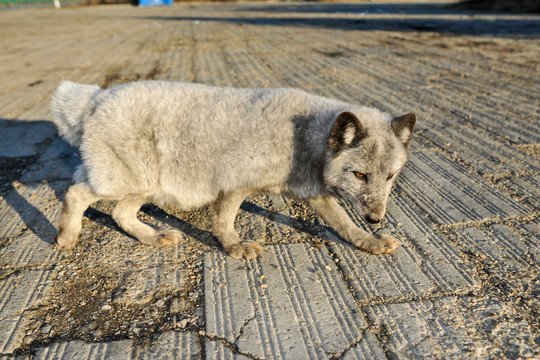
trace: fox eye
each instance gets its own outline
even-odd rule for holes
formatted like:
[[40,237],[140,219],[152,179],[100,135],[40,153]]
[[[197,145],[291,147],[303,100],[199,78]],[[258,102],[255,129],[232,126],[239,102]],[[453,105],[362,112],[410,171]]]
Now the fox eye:
[[359,179],[365,182],[367,182],[367,175],[356,171],[353,171],[354,175]]
[[387,180],[388,181],[394,177],[394,174],[392,173],[388,175]]

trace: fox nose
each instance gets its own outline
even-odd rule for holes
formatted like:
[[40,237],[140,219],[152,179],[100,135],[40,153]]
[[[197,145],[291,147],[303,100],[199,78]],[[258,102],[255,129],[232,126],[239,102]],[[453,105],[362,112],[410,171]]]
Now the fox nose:
[[381,219],[375,215],[371,215],[369,214],[365,216],[366,221],[370,223],[370,224],[374,224],[379,223]]

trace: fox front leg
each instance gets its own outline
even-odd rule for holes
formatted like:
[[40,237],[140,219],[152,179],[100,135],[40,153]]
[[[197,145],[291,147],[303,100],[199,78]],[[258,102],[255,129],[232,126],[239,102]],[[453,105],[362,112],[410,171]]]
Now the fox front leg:
[[313,208],[318,215],[344,239],[363,251],[374,255],[385,254],[391,254],[397,249],[398,241],[389,235],[376,235],[370,234],[361,229],[353,222],[345,211],[337,202],[334,198],[328,197],[319,197],[308,200],[309,205]]

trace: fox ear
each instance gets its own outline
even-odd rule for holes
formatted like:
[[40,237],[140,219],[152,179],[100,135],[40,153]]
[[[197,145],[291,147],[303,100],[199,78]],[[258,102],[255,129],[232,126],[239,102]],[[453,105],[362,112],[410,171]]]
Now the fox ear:
[[352,112],[343,112],[335,120],[329,140],[329,146],[332,151],[337,151],[355,144],[363,138],[365,137],[366,133],[359,120]]
[[416,115],[413,113],[408,113],[408,114],[394,118],[391,122],[391,127],[395,134],[400,140],[405,147],[408,148],[416,122]]

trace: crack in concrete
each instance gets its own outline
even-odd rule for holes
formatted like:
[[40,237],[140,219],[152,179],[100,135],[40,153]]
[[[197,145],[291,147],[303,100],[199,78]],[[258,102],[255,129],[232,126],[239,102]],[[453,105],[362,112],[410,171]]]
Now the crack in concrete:
[[218,341],[220,342],[229,349],[235,354],[242,355],[254,360],[264,360],[264,359],[256,355],[241,351],[238,347],[236,343],[231,342],[225,338],[214,334],[210,334],[206,332],[201,330],[198,334],[201,338],[211,341]]
[[[367,325],[366,328],[362,329],[361,335],[354,341],[347,346],[338,354],[331,357],[332,360],[336,360],[341,359],[345,356],[347,352],[359,343],[364,338],[367,331],[371,331],[374,335],[377,341],[377,344],[384,353],[385,349],[384,344],[388,342],[380,337],[380,331],[373,331],[376,327],[372,320],[369,318],[363,308],[363,306],[359,300],[354,296],[355,290],[348,279],[343,270],[340,266],[337,266],[337,270],[339,273],[349,292],[353,295],[353,299],[357,305],[360,312]],[[339,259],[339,257],[334,253],[329,245],[328,241],[325,241],[324,243],[332,259]],[[374,305],[372,300],[368,300],[365,305]],[[390,303],[390,301],[385,300],[381,300],[381,303]],[[407,300],[403,300],[403,302],[407,302]]]
[[330,357],[330,360],[338,360],[343,358],[346,354],[349,351],[354,347],[360,343],[364,338],[366,333],[366,329],[364,329],[358,337],[346,346],[339,352],[334,354]]
[[240,326],[239,332],[237,336],[234,341],[234,344],[237,345],[240,338],[244,333],[244,330],[247,325],[256,318],[256,315],[254,311],[253,314],[245,320],[241,327]]
[[523,216],[520,215],[503,218],[491,218],[472,221],[467,221],[448,224],[434,224],[433,227],[435,231],[439,231],[444,233],[453,230],[460,230],[471,227],[475,228],[482,229],[494,224],[513,225],[519,225],[527,223],[535,220],[540,217],[540,211],[535,211],[530,214],[531,215]]
[[494,182],[498,180],[505,179],[513,180],[514,179],[522,177],[532,176],[536,176],[540,175],[540,171],[537,171],[528,170],[517,173],[510,171],[498,173],[490,174],[480,174],[481,177],[489,181]]
[[0,272],[3,270],[8,270],[12,272],[6,275],[5,276],[0,273],[0,280],[3,280],[12,275],[16,273],[18,273],[25,270],[54,270],[57,264],[55,263],[53,264],[31,264],[24,266],[17,266],[9,264],[4,265],[1,269],[0,267]]
[[0,353],[0,358],[2,358],[2,360],[16,359],[18,356],[19,355],[17,351],[16,352],[10,353]]
[[[452,296],[459,296],[476,295],[480,291],[477,289],[472,289],[468,291],[444,291],[444,289],[434,289],[429,292],[425,292],[421,294],[413,294],[397,296],[398,297],[387,296],[384,298],[372,298],[364,300],[358,300],[354,295],[357,290],[351,283],[350,277],[345,274],[341,267],[337,266],[337,269],[346,285],[348,290],[353,296],[353,298],[359,308],[366,306],[378,305],[395,304],[406,303],[412,301],[423,301],[425,300],[430,301]],[[332,251],[329,242],[324,241],[325,246],[326,246],[330,256],[334,259],[339,259],[339,256]],[[364,318],[367,318],[364,313]]]
[[21,311],[17,311],[11,314],[7,315],[3,317],[0,317],[0,322],[4,321],[10,318],[17,317],[25,315],[23,314],[28,310],[23,310]]
[[0,269],[0,280],[4,280],[19,273],[19,272],[23,270],[19,269],[16,269],[4,268],[2,269]]

